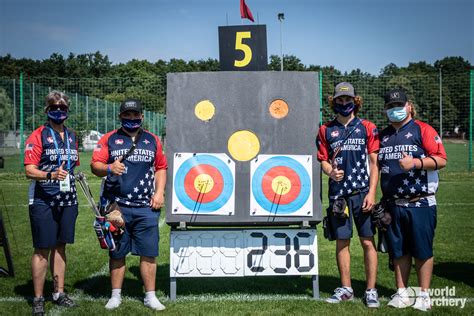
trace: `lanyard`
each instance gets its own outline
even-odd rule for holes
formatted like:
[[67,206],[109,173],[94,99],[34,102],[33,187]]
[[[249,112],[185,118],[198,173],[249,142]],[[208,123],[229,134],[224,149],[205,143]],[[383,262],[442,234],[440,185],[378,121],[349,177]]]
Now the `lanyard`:
[[[67,148],[68,152],[67,157],[68,157],[67,162],[67,169],[69,172],[71,168],[70,155],[70,144],[69,142],[67,130],[65,130],[65,133],[64,138],[67,144]],[[49,129],[50,129],[52,136],[55,148],[58,155],[58,166],[61,166],[61,156],[59,151],[59,147],[55,136],[54,130],[50,127]]]

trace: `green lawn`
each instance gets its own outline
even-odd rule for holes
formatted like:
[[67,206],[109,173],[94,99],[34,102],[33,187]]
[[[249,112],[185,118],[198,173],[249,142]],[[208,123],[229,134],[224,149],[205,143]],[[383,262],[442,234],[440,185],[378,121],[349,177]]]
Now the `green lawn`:
[[[160,252],[157,282],[157,293],[167,307],[166,314],[332,314],[354,314],[369,313],[363,304],[359,300],[334,306],[311,299],[311,279],[307,277],[278,277],[178,279],[178,300],[172,303],[166,299],[169,293],[169,227],[162,223],[160,234]],[[435,265],[432,288],[456,287],[456,297],[468,298],[467,306],[463,310],[453,307],[436,307],[432,312],[436,314],[474,314],[474,249],[472,245],[474,226],[471,215],[474,204],[472,193],[474,176],[463,171],[467,162],[467,148],[462,145],[447,144],[449,162],[447,170],[442,170],[438,200],[438,223],[435,241]],[[94,315],[99,314],[127,315],[134,314],[153,314],[142,305],[142,285],[140,279],[137,258],[130,256],[123,293],[126,297],[121,307],[113,312],[106,311],[103,306],[110,292],[107,265],[107,253],[99,248],[92,226],[93,213],[86,205],[85,198],[80,194],[81,206],[76,228],[76,243],[68,248],[68,269],[66,279],[66,288],[77,300],[80,306],[72,310],[57,309],[49,300],[46,307],[50,314]],[[5,199],[6,210],[0,195],[0,206],[4,215],[16,270],[16,278],[0,278],[0,315],[25,315],[31,312],[30,302],[32,295],[32,286],[30,274],[30,261],[32,246],[27,204],[27,194],[28,182],[22,173],[18,173],[18,156],[11,156],[6,159],[6,169],[0,173],[0,188]],[[339,283],[337,268],[335,261],[335,244],[318,235],[321,297],[328,297]],[[384,305],[394,290],[393,273],[387,269],[387,255],[380,254],[378,281],[379,294],[383,297],[382,308],[370,313],[399,314],[399,310],[390,309]],[[355,238],[352,247],[352,278],[356,296],[360,299],[365,288],[362,250]],[[82,153],[82,169],[87,172],[91,153]],[[89,175],[89,181],[96,197],[99,187],[99,181]],[[45,295],[50,298],[52,285],[51,281],[47,281]],[[416,275],[412,273],[410,284],[416,287]],[[0,266],[6,266],[3,255],[0,251]],[[415,310],[404,310],[405,313],[415,313]],[[165,219],[162,213],[161,223]],[[325,197],[324,205],[328,204]]]

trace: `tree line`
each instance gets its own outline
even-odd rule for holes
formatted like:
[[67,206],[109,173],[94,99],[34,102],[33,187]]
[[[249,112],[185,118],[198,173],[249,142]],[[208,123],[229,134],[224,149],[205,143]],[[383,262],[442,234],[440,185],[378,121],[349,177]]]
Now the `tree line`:
[[[24,73],[26,80],[33,78],[42,78],[56,88],[62,88],[71,92],[71,86],[82,95],[89,95],[113,102],[119,102],[125,97],[136,97],[146,100],[145,105],[147,110],[164,112],[166,96],[166,74],[173,72],[186,72],[219,71],[219,61],[215,59],[192,60],[188,61],[177,59],[150,61],[133,59],[125,63],[113,64],[107,56],[98,51],[94,53],[76,54],[71,53],[66,57],[56,52],[45,60],[35,60],[28,58],[15,58],[8,54],[0,57],[0,78],[18,78],[20,72]],[[448,129],[453,129],[455,125],[465,130],[468,124],[469,86],[471,64],[462,57],[450,56],[436,61],[432,64],[422,61],[409,63],[407,67],[400,67],[392,63],[384,66],[376,76],[359,69],[343,72],[332,66],[304,65],[298,57],[288,54],[284,59],[284,71],[321,71],[323,78],[322,87],[323,97],[331,94],[335,83],[345,80],[352,83],[365,100],[361,114],[379,124],[385,124],[386,120],[380,109],[380,104],[383,104],[383,92],[390,88],[399,87],[405,88],[418,109],[419,117],[438,128],[441,123],[439,118],[440,86],[442,86],[443,124]],[[280,71],[280,57],[272,54],[269,59],[268,70]],[[326,120],[332,115],[327,107],[323,107],[323,116]],[[89,79],[88,84],[69,84],[78,79]],[[101,79],[108,79],[107,84],[101,84]],[[439,78],[440,72],[442,76],[441,85]]]

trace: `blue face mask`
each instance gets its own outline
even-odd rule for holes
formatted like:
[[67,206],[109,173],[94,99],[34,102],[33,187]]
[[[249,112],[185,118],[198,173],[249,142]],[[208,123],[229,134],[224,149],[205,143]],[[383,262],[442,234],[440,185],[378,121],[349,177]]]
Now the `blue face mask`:
[[142,119],[123,119],[121,120],[122,124],[122,127],[126,130],[130,132],[134,132],[140,128],[142,124]]
[[404,120],[407,116],[408,115],[406,110],[404,106],[402,107],[396,107],[386,110],[387,116],[390,122],[400,122]]
[[56,110],[54,111],[48,111],[47,114],[48,118],[54,123],[56,124],[60,124],[64,122],[68,117],[68,112],[66,111]]
[[354,110],[355,106],[356,105],[352,102],[351,102],[344,105],[339,103],[334,103],[334,112],[340,114],[345,117],[349,116]]

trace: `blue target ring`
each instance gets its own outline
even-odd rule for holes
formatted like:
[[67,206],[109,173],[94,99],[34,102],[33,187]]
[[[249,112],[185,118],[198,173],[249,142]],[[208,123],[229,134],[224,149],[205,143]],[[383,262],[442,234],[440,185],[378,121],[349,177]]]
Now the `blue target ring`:
[[275,211],[276,207],[264,194],[262,188],[262,182],[265,175],[269,170],[275,167],[282,166],[290,168],[300,177],[301,189],[299,194],[291,203],[278,205],[277,210],[277,214],[282,214],[289,215],[300,209],[307,201],[310,195],[311,181],[309,176],[305,168],[299,162],[292,158],[283,156],[277,156],[269,159],[262,163],[256,170],[252,179],[252,192],[257,203],[264,209],[269,212]]
[[[174,184],[174,190],[177,197],[183,206],[191,210],[195,210],[199,213],[211,213],[220,209],[227,203],[233,192],[234,183],[232,174],[228,166],[221,160],[211,155],[197,155],[188,159],[181,165],[176,173]],[[223,179],[223,188],[221,194],[211,202],[196,204],[196,200],[194,200],[185,192],[185,177],[191,169],[202,164],[206,164],[215,167],[220,173]]]

